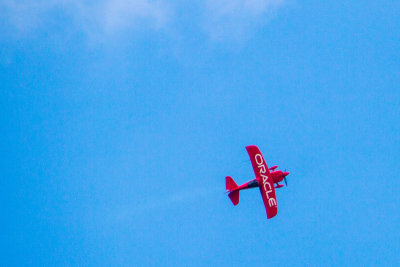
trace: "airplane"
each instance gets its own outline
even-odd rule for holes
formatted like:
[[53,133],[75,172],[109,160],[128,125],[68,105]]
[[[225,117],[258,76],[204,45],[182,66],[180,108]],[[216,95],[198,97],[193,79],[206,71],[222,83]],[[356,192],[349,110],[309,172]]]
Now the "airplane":
[[[239,186],[235,182],[231,176],[226,176],[225,180],[226,184],[226,189],[229,197],[235,207],[239,202],[239,194],[240,190],[258,187],[260,190],[267,215],[267,220],[277,215],[277,203],[275,191],[275,188],[279,188],[283,187],[283,184],[279,184],[283,179],[287,187],[286,175],[289,175],[289,172],[284,172],[277,170],[278,166],[268,167],[258,147],[254,145],[246,146],[246,148],[249,155],[256,178],[245,183]],[[274,183],[276,185],[274,188]]]

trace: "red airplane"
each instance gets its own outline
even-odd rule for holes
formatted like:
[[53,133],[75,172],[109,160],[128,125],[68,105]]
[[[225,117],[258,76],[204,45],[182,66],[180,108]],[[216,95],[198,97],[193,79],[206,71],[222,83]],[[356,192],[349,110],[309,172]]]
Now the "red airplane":
[[[228,176],[226,178],[226,189],[229,197],[233,204],[233,205],[237,205],[239,202],[239,191],[242,190],[257,187],[259,187],[266,210],[267,216],[267,220],[277,215],[277,203],[275,191],[275,188],[280,188],[284,186],[278,183],[284,180],[287,187],[286,177],[290,172],[283,172],[279,170],[274,170],[279,166],[268,167],[258,147],[253,145],[245,147],[248,153],[256,176],[256,178],[239,186],[235,182],[232,177]],[[276,184],[276,187],[273,185]]]

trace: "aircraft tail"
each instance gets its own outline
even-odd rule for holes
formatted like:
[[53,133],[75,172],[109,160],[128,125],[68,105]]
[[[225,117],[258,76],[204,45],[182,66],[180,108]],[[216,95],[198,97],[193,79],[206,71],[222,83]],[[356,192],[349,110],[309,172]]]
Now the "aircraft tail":
[[239,201],[239,190],[235,191],[233,191],[230,193],[228,195],[233,204],[234,205],[236,205],[234,206],[238,205]]
[[232,177],[228,176],[226,178],[226,190],[230,191],[230,194],[229,192],[228,196],[234,205],[237,205],[239,202],[239,190],[233,191],[238,187],[237,185],[233,179]]
[[226,190],[232,191],[238,187],[236,183],[235,182],[232,177],[228,176],[226,178]]

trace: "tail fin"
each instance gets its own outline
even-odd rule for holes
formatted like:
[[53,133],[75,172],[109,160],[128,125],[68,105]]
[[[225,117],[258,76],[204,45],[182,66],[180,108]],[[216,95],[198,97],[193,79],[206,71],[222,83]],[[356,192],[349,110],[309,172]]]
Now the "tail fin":
[[238,187],[236,183],[235,182],[232,177],[228,176],[226,178],[226,190],[227,190],[231,191]]
[[234,205],[236,205],[234,206],[238,205],[239,201],[239,190],[235,191],[233,191],[228,194],[229,197],[233,204]]
[[226,190],[231,191],[228,195],[233,204],[233,205],[237,205],[239,202],[239,190],[235,191],[232,190],[234,190],[238,187],[236,183],[235,182],[232,177],[228,176],[226,178]]

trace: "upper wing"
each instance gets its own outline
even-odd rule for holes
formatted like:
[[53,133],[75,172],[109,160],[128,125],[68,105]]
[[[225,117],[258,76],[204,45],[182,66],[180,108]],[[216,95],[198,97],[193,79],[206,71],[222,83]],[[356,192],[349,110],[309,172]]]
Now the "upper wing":
[[276,196],[274,188],[274,183],[269,171],[268,167],[258,147],[253,145],[245,147],[249,155],[256,177],[258,181],[265,208],[266,208],[267,218],[269,219],[273,217],[277,214],[277,205]]

